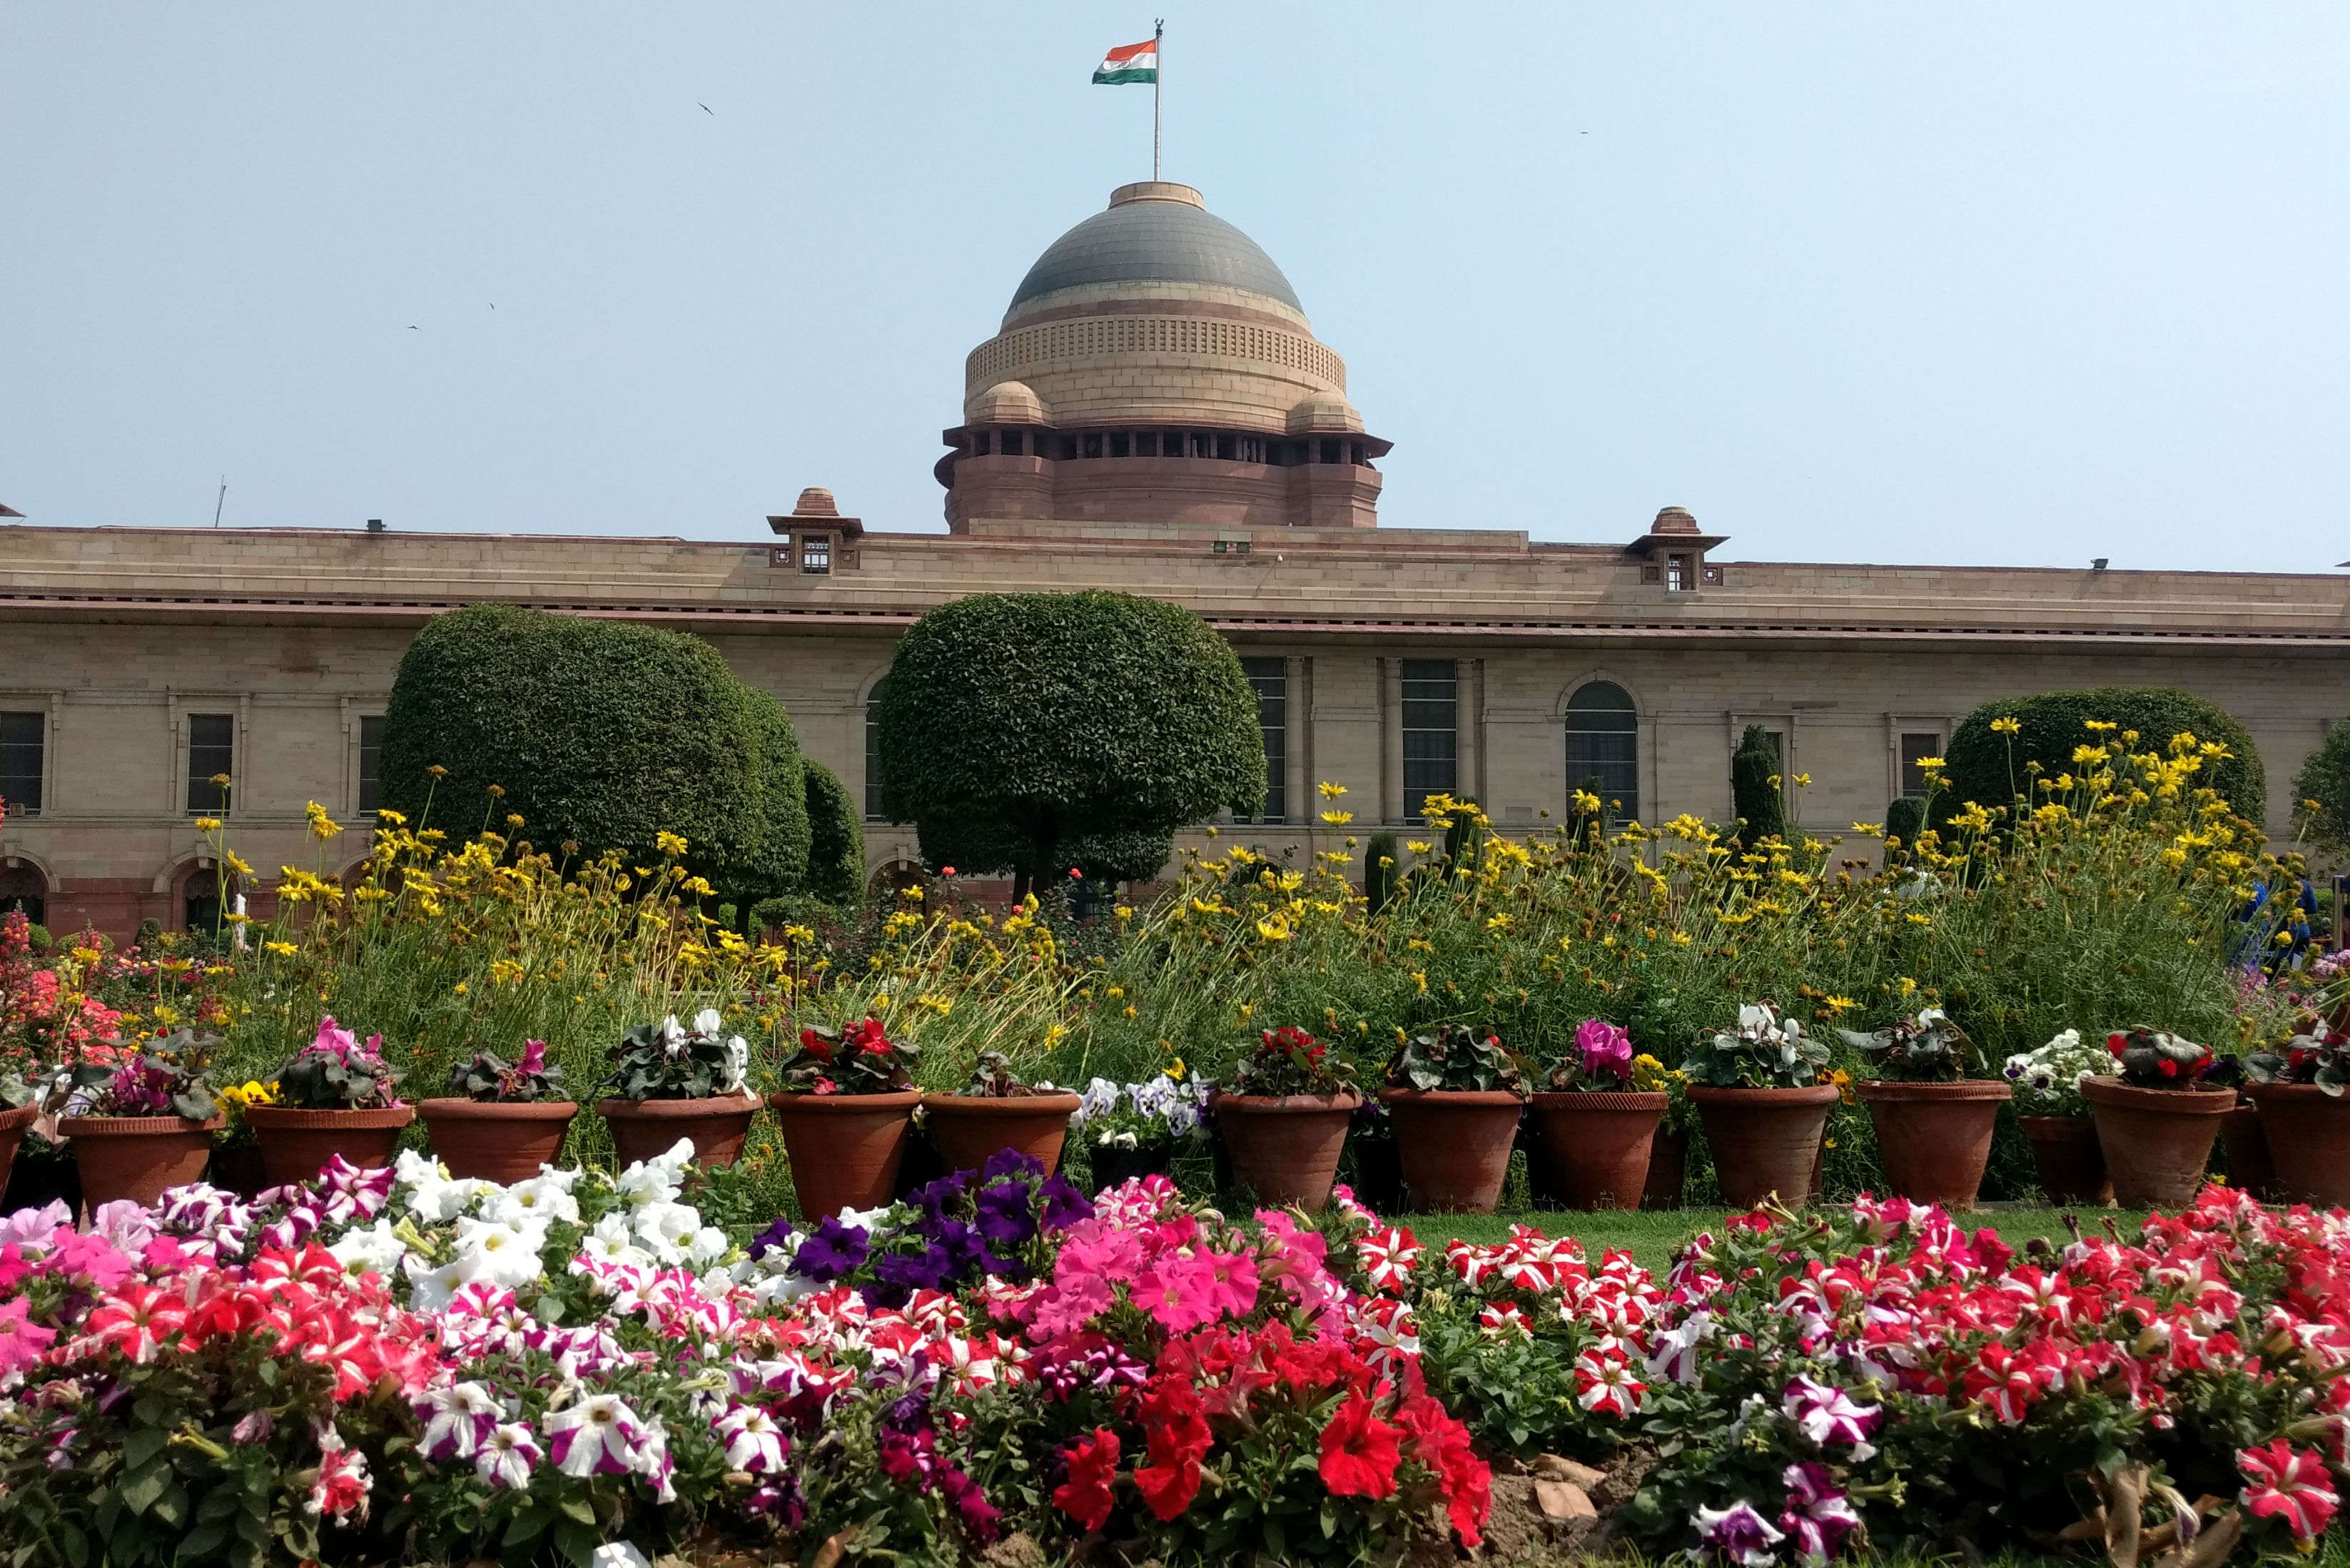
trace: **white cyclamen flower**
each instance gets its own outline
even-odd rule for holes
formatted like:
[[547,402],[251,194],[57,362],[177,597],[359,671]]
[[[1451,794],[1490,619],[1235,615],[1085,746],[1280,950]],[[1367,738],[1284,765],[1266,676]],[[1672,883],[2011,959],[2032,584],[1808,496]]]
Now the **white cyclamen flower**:
[[720,1010],[706,1008],[697,1013],[692,1023],[692,1033],[698,1037],[710,1038],[719,1035],[723,1026],[723,1020]]

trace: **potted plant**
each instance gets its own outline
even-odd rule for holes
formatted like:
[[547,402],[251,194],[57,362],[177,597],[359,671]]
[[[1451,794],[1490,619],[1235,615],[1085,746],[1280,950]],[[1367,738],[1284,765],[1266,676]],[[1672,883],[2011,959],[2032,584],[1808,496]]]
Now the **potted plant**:
[[1219,1134],[1231,1160],[1234,1179],[1266,1205],[1318,1212],[1329,1200],[1351,1116],[1361,1103],[1353,1065],[1302,1028],[1287,1026],[1264,1031],[1209,1101]]
[[1939,1007],[1929,1007],[1872,1033],[1839,1030],[1846,1043],[1881,1063],[1883,1076],[1860,1080],[1855,1089],[1868,1106],[1887,1181],[1898,1196],[1951,1210],[1973,1208],[1990,1155],[1999,1106],[2012,1097],[2004,1079],[1969,1079],[1965,1073],[1973,1051],[1970,1041]]
[[2243,1071],[2250,1081],[2245,1092],[2258,1109],[2280,1194],[2287,1201],[2304,1201],[2325,1207],[2350,1207],[2350,1103],[2343,1096],[2350,1080],[2350,1038],[2311,1017],[2282,1045],[2251,1053],[2243,1061]]
[[48,1104],[57,1111],[57,1130],[70,1142],[88,1212],[120,1199],[152,1207],[164,1190],[202,1178],[211,1153],[211,1136],[226,1119],[209,1078],[210,1056],[219,1038],[184,1028],[140,1047],[118,1042],[95,1044],[55,1084]]
[[1097,1077],[1091,1081],[1069,1123],[1088,1158],[1095,1189],[1150,1174],[1167,1175],[1178,1145],[1203,1134],[1201,1109],[1208,1091],[1199,1079],[1179,1080],[1178,1068],[1139,1083],[1119,1084]]
[[1406,1039],[1388,1067],[1388,1086],[1379,1095],[1392,1119],[1407,1190],[1416,1207],[1433,1211],[1491,1212],[1498,1202],[1528,1089],[1522,1062],[1492,1032],[1450,1023]]
[[1683,1064],[1691,1102],[1696,1106],[1711,1148],[1723,1197],[1730,1205],[1748,1209],[1773,1198],[1800,1203],[1810,1190],[1830,1109],[1840,1096],[1836,1085],[1817,1081],[1830,1056],[1826,1046],[1804,1034],[1797,1020],[1781,1017],[1773,1002],[1742,1005],[1736,1026],[1700,1037]]
[[596,1104],[609,1127],[621,1168],[659,1158],[683,1137],[692,1142],[695,1162],[706,1167],[730,1165],[739,1158],[758,1099],[746,1085],[750,1049],[741,1035],[726,1035],[720,1012],[706,1008],[697,1013],[690,1029],[671,1014],[660,1025],[638,1024],[628,1030],[611,1053],[612,1072],[599,1087],[609,1092]]
[[1642,1205],[1657,1129],[1669,1099],[1657,1084],[1641,1085],[1628,1033],[1603,1020],[1586,1019],[1576,1028],[1574,1056],[1553,1066],[1545,1088],[1532,1096],[1536,1179],[1546,1196],[1572,1210],[1634,1210]]
[[2117,1075],[2085,1077],[2078,1085],[2091,1110],[2116,1199],[2126,1207],[2177,1209],[2189,1202],[2199,1189],[2223,1117],[2236,1102],[2235,1090],[2204,1081],[2215,1060],[2210,1048],[2162,1031],[2137,1028],[2110,1034],[2106,1045]]
[[310,1180],[337,1155],[361,1169],[390,1167],[400,1132],[414,1119],[416,1110],[393,1094],[400,1075],[383,1061],[380,1033],[361,1041],[330,1015],[321,1019],[314,1038],[271,1078],[274,1103],[245,1103],[242,1112],[259,1146],[265,1181],[274,1187]]
[[208,1184],[250,1199],[270,1184],[265,1178],[258,1138],[244,1113],[253,1105],[269,1106],[278,1103],[273,1085],[249,1078],[244,1085],[220,1085],[217,1093],[228,1117],[224,1130],[213,1139],[211,1164],[204,1179]]
[[511,1064],[488,1049],[452,1067],[449,1097],[425,1098],[420,1107],[436,1155],[456,1179],[476,1178],[505,1185],[530,1179],[558,1160],[567,1129],[577,1112],[577,1105],[563,1096],[563,1069],[547,1061],[546,1042],[526,1039],[520,1058]]
[[16,1073],[0,1074],[0,1191],[5,1191],[18,1147],[25,1134],[42,1112],[39,1090],[25,1083]]
[[2096,1130],[2078,1085],[2105,1069],[2111,1058],[2084,1042],[2078,1030],[2068,1028],[2037,1049],[2011,1055],[2002,1065],[2002,1075],[2010,1084],[2019,1113],[2018,1122],[2033,1148],[2041,1188],[2051,1202],[2062,1205],[2111,1203],[2113,1194]]
[[1644,1053],[1634,1058],[1635,1086],[1654,1089],[1667,1095],[1667,1106],[1651,1144],[1651,1157],[1642,1198],[1642,1208],[1653,1210],[1675,1210],[1682,1207],[1690,1134],[1696,1120],[1696,1111],[1687,1096],[1688,1077],[1677,1069],[1666,1069],[1657,1057]]
[[1002,1053],[989,1052],[981,1054],[969,1082],[956,1093],[924,1095],[921,1104],[929,1135],[947,1171],[981,1169],[996,1151],[1009,1147],[1041,1163],[1047,1177],[1056,1171],[1071,1118],[1081,1104],[1080,1096],[1046,1084],[1030,1085],[1019,1079]]
[[912,1113],[923,1097],[911,1085],[911,1071],[919,1057],[918,1046],[890,1041],[879,1021],[869,1016],[841,1031],[810,1026],[800,1031],[800,1048],[782,1067],[783,1090],[769,1097],[779,1121],[802,1217],[815,1220],[847,1209],[869,1209],[887,1205],[908,1144]]

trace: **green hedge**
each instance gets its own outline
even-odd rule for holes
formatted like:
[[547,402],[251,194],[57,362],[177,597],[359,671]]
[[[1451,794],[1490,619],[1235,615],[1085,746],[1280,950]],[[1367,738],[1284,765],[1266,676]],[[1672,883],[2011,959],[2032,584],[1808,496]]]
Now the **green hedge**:
[[[2223,709],[2188,691],[2158,688],[2106,688],[2053,692],[1986,703],[1970,712],[1954,732],[1947,750],[1946,786],[1935,797],[1933,819],[1939,826],[1967,803],[2003,807],[2019,793],[2033,792],[2026,763],[2037,761],[2050,778],[2075,769],[2074,750],[2101,738],[2085,728],[2087,721],[2106,722],[2139,733],[2133,749],[2166,750],[2172,736],[2181,732],[2224,743],[2232,754],[2207,770],[2205,782],[2219,791],[2240,815],[2259,825],[2267,821],[2267,785],[2261,756],[2249,731]],[[2016,719],[2021,730],[2012,736],[1992,731],[1991,723],[2002,718]]]
[[805,814],[810,833],[806,884],[808,893],[841,910],[845,919],[853,919],[865,896],[866,862],[862,817],[849,791],[829,769],[811,759],[804,759]]
[[1065,877],[1079,853],[1096,857],[1098,870],[1132,876],[1154,840],[1125,835],[1164,835],[1227,808],[1246,815],[1262,810],[1266,774],[1254,696],[1230,647],[1201,619],[1179,607],[1126,594],[1086,593],[975,596],[931,611],[900,640],[889,675],[874,693],[883,791],[889,816],[917,825],[926,859],[972,872],[1013,870],[1025,879]]
[[461,837],[519,814],[524,836],[546,850],[573,842],[583,857],[615,848],[635,864],[654,863],[659,832],[682,834],[691,845],[685,864],[727,893],[788,890],[806,871],[808,833],[791,723],[773,698],[743,686],[716,651],[699,639],[659,628],[544,613],[505,605],[480,605],[436,617],[420,630],[400,662],[387,706],[379,777],[382,805]]
[[1785,794],[1782,755],[1770,741],[1769,732],[1760,725],[1749,725],[1731,760],[1731,780],[1734,808],[1741,823],[1739,836],[1741,843],[1749,846],[1769,838],[1786,838]]

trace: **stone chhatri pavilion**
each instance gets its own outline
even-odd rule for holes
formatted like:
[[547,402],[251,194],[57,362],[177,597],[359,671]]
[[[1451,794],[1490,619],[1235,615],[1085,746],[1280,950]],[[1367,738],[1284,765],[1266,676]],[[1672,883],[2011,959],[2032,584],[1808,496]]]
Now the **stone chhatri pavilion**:
[[[2178,684],[2222,704],[2250,726],[2269,764],[2272,830],[2286,825],[2286,780],[2335,717],[2350,654],[2350,582],[2332,576],[1739,563],[1679,506],[1594,544],[1534,544],[1523,532],[1378,528],[1380,441],[1347,400],[1345,363],[1314,337],[1294,288],[1265,254],[1180,184],[1132,184],[1047,249],[1020,285],[998,332],[967,357],[962,421],[944,432],[947,534],[870,531],[814,488],[757,543],[314,529],[227,531],[0,524],[0,892],[57,928],[205,921],[224,888],[192,820],[213,804],[212,774],[232,774],[231,843],[255,867],[311,864],[303,808],[314,799],[346,821],[370,808],[380,711],[402,649],[426,617],[482,599],[656,623],[699,634],[793,711],[805,747],[858,791],[868,786],[868,701],[900,632],[929,607],[973,592],[1104,587],[1155,595],[1196,609],[1232,641],[1257,689],[1274,786],[1263,818],[1225,830],[1275,855],[1326,846],[1315,782],[1346,784],[1357,834],[1405,822],[1429,792],[1477,796],[1504,830],[1530,830],[1587,784],[1644,819],[1730,814],[1729,753],[1750,722],[1775,732],[1789,774],[1808,774],[1796,817],[1824,836],[1879,820],[1981,701],[2064,686]],[[911,831],[875,819],[868,826],[877,879],[911,870]],[[243,892],[267,909],[269,877]]]

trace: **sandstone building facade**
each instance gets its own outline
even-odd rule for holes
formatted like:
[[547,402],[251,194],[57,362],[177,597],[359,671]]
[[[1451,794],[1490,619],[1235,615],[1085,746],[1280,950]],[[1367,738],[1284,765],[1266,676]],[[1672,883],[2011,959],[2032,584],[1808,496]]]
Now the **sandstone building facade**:
[[[369,809],[383,700],[408,638],[432,614],[486,598],[661,624],[700,635],[791,710],[806,749],[858,790],[868,783],[868,702],[899,633],[926,609],[971,592],[1104,587],[1152,594],[1196,609],[1232,642],[1257,690],[1274,786],[1263,817],[1230,829],[1274,855],[1326,846],[1315,782],[1347,784],[1357,832],[1406,821],[1429,792],[1475,795],[1504,830],[1529,830],[1588,784],[1641,819],[1730,814],[1729,754],[1750,722],[1776,732],[1788,773],[1809,775],[1794,816],[1825,836],[1882,816],[1967,710],[1991,697],[2085,685],[2183,685],[2244,721],[2269,763],[2272,831],[2286,826],[2286,780],[2343,709],[2350,651],[2350,584],[2340,576],[1737,563],[1678,507],[1597,544],[1537,544],[1520,532],[1378,528],[1380,441],[1347,400],[1345,363],[1317,340],[1280,269],[1185,186],[1132,185],[1047,250],[1020,286],[1000,331],[968,357],[961,421],[945,431],[946,535],[869,530],[814,489],[755,542],[432,535],[366,530],[184,530],[0,524],[0,896],[58,928],[206,924],[218,898],[244,891],[263,912],[276,867],[317,865],[303,811],[314,799],[348,822]],[[253,888],[224,888],[193,819],[216,810],[213,774],[230,774],[229,841],[263,876]],[[916,862],[911,830],[868,822],[876,877],[905,875]],[[338,841],[329,871],[362,853],[356,833]]]

